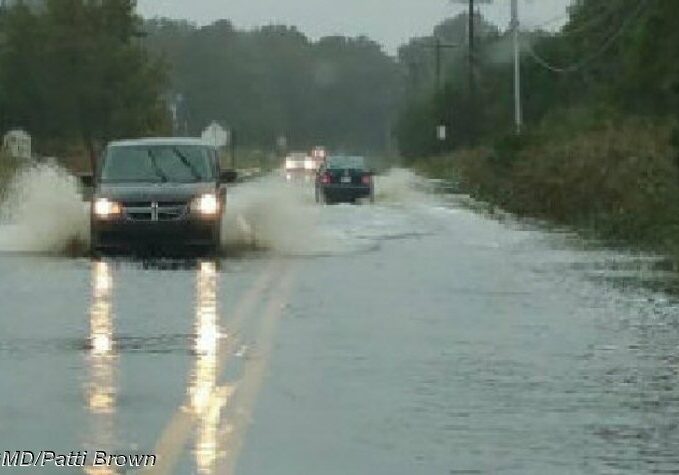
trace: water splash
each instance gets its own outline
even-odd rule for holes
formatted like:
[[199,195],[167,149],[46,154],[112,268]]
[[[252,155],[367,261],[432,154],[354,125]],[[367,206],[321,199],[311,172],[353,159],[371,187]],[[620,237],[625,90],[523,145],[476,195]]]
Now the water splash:
[[247,248],[265,249],[281,255],[316,255],[346,251],[348,243],[340,236],[325,229],[320,225],[322,208],[314,203],[313,191],[306,187],[290,185],[273,176],[240,185],[229,190],[226,209],[222,227],[222,236],[223,246],[226,251]]
[[[376,177],[376,204],[360,206],[343,205],[333,206],[322,206],[315,203],[313,186],[290,185],[277,176],[268,177],[229,188],[222,228],[222,246],[226,255],[245,249],[258,249],[285,256],[314,256],[352,253],[374,249],[383,240],[420,234],[427,231],[427,224],[420,221],[422,207],[432,203],[434,199],[428,181],[405,169],[395,169],[382,176]],[[0,207],[0,252],[17,252],[86,255],[89,249],[89,206],[81,197],[78,180],[63,169],[53,164],[39,164],[20,171],[8,188],[5,201]]]
[[88,248],[89,232],[89,216],[87,206],[82,200],[77,179],[62,168],[52,164],[38,164],[20,170],[10,184],[5,194],[5,200],[0,207],[0,252],[33,252],[81,254]]
[[379,175],[375,177],[375,185],[376,201],[382,205],[395,205],[409,207],[415,207],[421,205],[431,205],[435,203],[436,199],[433,193],[433,187],[431,181],[418,175],[410,170],[402,168],[393,168],[383,175]]
[[384,240],[424,234],[432,230],[422,219],[421,207],[432,204],[435,198],[429,193],[429,181],[405,169],[394,169],[384,175],[376,177],[376,204],[360,206],[346,205],[323,206],[315,203],[313,186],[302,186],[288,185],[278,177],[269,177],[230,189],[226,213],[223,223],[223,245],[227,253],[232,249],[257,248],[284,255],[308,256],[342,254],[366,251],[376,248]]

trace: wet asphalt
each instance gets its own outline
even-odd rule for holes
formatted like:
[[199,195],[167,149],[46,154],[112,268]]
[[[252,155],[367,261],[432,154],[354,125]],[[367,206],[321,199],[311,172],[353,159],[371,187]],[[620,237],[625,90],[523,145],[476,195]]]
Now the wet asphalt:
[[160,462],[151,470],[72,468],[0,468],[0,473],[130,473],[278,475],[321,474],[604,474],[679,473],[679,310],[674,272],[660,259],[581,240],[572,233],[470,209],[460,197],[321,208],[316,226],[324,230],[322,246],[310,242],[293,253],[272,249],[228,251],[219,260],[182,260],[70,257],[29,253],[0,252],[0,450],[106,451],[115,454],[156,454]]

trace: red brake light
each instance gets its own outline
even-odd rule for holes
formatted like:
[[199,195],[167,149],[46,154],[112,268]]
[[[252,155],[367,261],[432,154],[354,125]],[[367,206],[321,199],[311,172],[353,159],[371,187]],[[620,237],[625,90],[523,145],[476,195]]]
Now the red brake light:
[[331,178],[329,174],[328,173],[324,173],[321,178],[321,183],[326,184],[330,184],[331,180]]
[[372,181],[372,179],[370,175],[364,175],[362,178],[362,183],[366,185],[370,185]]

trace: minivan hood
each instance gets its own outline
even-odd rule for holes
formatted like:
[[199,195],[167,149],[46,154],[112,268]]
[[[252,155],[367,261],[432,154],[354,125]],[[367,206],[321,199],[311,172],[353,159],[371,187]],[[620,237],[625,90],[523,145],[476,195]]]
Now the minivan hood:
[[103,183],[98,186],[96,196],[118,201],[128,202],[133,201],[165,202],[186,201],[205,193],[214,193],[216,189],[214,183]]

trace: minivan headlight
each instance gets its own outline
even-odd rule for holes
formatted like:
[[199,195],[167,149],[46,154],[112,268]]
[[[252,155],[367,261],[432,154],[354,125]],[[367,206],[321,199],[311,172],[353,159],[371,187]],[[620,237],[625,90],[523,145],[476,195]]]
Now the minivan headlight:
[[94,201],[93,209],[94,215],[100,218],[108,218],[118,216],[122,213],[122,207],[120,203],[104,198],[99,198]]
[[194,199],[191,204],[191,208],[192,212],[199,214],[203,216],[214,216],[218,214],[220,206],[218,198],[215,194],[209,193],[211,194],[204,194]]

